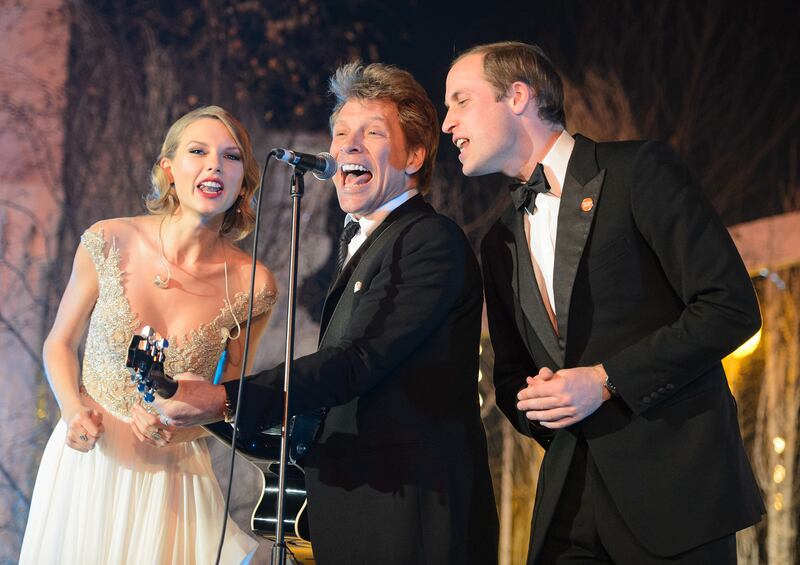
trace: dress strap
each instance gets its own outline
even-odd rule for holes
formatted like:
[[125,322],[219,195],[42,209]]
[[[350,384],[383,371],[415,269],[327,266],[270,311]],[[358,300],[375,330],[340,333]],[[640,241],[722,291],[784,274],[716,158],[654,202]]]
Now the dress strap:
[[253,315],[257,316],[271,309],[277,301],[277,292],[273,289],[268,289],[266,285],[256,293],[253,308]]
[[[274,289],[268,288],[265,284],[256,294],[253,306],[253,316],[256,317],[269,311],[277,301],[277,294]],[[245,292],[238,292],[234,298],[232,306],[238,320],[243,323],[247,319],[249,294]],[[224,327],[230,329],[235,326],[235,322],[230,312],[224,305],[221,309],[220,314],[214,322],[220,328]]]
[[81,236],[81,243],[90,255],[94,263],[98,273],[102,272],[106,264],[107,259],[105,251],[106,243],[104,239],[102,228],[97,228],[97,231],[90,231],[90,229],[85,230]]

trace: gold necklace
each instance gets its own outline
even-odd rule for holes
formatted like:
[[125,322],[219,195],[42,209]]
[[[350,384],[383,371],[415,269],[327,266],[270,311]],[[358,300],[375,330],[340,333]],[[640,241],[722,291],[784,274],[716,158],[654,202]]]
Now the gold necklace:
[[162,230],[166,215],[164,215],[160,223],[158,232],[160,248],[160,260],[167,270],[166,278],[164,278],[159,274],[156,275],[153,282],[155,286],[161,289],[168,289],[171,278],[171,270],[168,262],[166,259],[164,252],[164,245],[162,233]]
[[[224,304],[228,309],[234,321],[237,331],[235,336],[231,334],[227,327],[223,327],[220,331],[223,341],[228,339],[237,340],[241,333],[241,326],[235,313],[230,300],[226,250],[222,242],[222,248],[224,260],[224,275],[225,297]],[[158,232],[159,238],[160,260],[167,270],[166,279],[159,274],[154,277],[153,284],[160,289],[168,289],[171,278],[171,269],[164,253],[164,244],[162,230],[166,216],[164,216],[160,222]]]

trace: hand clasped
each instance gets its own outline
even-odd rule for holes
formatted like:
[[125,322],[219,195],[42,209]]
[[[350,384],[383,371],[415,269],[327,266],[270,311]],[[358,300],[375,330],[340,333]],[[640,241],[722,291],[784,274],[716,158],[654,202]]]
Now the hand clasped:
[[537,375],[526,379],[527,387],[519,392],[517,408],[525,412],[528,419],[539,422],[542,426],[554,429],[567,427],[581,421],[595,411],[610,395],[603,385],[606,379],[606,373],[601,365],[589,367],[578,367],[554,372],[547,368],[542,368]]

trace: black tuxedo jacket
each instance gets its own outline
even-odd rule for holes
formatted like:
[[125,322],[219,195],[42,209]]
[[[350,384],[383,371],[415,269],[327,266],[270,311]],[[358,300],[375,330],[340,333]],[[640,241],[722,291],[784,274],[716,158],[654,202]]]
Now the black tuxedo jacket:
[[[539,481],[529,557],[533,563],[561,491],[577,436],[584,436],[604,482],[627,525],[645,548],[660,556],[673,555],[758,522],[764,508],[740,438],[736,409],[720,360],[759,329],[760,315],[751,282],[727,231],[669,146],[654,142],[595,143],[578,135],[568,167],[560,204],[555,254],[554,287],[558,333],[554,332],[535,281],[521,212],[511,206],[488,232],[481,249],[490,331],[496,358],[494,370],[497,403],[518,430],[537,439],[547,450]],[[558,433],[530,423],[516,407],[516,394],[526,386],[525,377],[544,367],[554,369],[602,364],[619,393],[582,422]]]
[[[315,556],[320,564],[495,563],[497,558],[497,517],[487,457],[486,439],[479,412],[477,382],[482,303],[482,284],[477,260],[460,228],[416,196],[396,209],[371,233],[334,282],[324,306],[319,351],[296,360],[291,395],[291,413],[301,413],[321,407],[329,408],[318,443],[310,449],[305,462],[311,532]],[[281,413],[283,365],[250,378],[244,392],[247,399],[239,417],[246,434],[277,422]],[[229,385],[228,396],[232,398],[236,387]]]

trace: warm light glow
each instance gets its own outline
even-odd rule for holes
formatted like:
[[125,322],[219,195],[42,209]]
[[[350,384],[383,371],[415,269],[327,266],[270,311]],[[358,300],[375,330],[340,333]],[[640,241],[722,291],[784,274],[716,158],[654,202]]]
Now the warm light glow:
[[775,466],[773,473],[773,481],[776,483],[782,483],[786,476],[786,468],[782,465],[779,464]]
[[776,453],[780,454],[784,452],[786,445],[785,441],[782,437],[778,436],[773,439],[773,446]]
[[479,406],[483,407],[483,399],[481,394],[479,393],[478,397],[479,399]]
[[773,506],[776,511],[779,511],[783,509],[783,494],[781,493],[776,493],[775,498],[774,496]]
[[479,345],[479,355],[482,355],[483,350],[482,345]]
[[760,342],[762,332],[760,328],[758,332],[735,350],[732,354],[733,358],[741,359],[751,355],[757,348]]
[[479,370],[478,373],[478,381],[479,383],[482,379],[483,375],[482,376],[482,371]]

